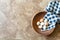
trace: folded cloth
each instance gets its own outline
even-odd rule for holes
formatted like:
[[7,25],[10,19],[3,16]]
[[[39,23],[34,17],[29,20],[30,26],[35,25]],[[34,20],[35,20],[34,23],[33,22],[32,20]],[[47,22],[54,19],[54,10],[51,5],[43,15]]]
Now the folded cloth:
[[60,2],[58,1],[50,1],[46,8],[46,11],[49,12],[53,12],[55,14],[60,14]]
[[44,19],[47,19],[49,23],[49,24],[56,23],[59,18],[58,15],[56,15],[50,12],[46,12],[48,13],[44,16]]
[[50,1],[46,8],[47,13],[46,14],[44,17],[44,21],[48,20],[48,26],[47,28],[44,24],[43,27],[42,26],[41,31],[51,30],[51,29],[56,27],[56,25],[55,27],[56,23],[60,23],[60,2],[58,1]]
[[[58,16],[59,16],[59,17],[60,18],[60,6],[60,2],[58,1],[50,1],[46,8],[47,13],[48,12],[52,12],[50,13],[55,14]],[[59,20],[58,18],[59,21],[56,23],[60,23],[60,20],[60,19]]]
[[46,8],[46,11],[49,12],[53,12],[53,7],[52,3],[54,3],[50,1]]
[[[60,17],[59,16],[54,14],[50,12],[47,12],[45,16],[44,15],[44,19],[43,23],[39,23],[40,25],[39,24],[40,27],[38,28],[41,28],[41,31],[51,30],[51,29],[56,27],[56,23],[60,20]],[[48,22],[48,26],[44,25]]]
[[59,17],[56,15],[50,12],[46,12],[48,13],[44,16],[44,20],[46,20],[47,19],[49,24],[47,28],[44,27],[46,26],[43,26],[42,31],[48,30],[52,30],[50,29],[55,28],[55,26],[58,21]]

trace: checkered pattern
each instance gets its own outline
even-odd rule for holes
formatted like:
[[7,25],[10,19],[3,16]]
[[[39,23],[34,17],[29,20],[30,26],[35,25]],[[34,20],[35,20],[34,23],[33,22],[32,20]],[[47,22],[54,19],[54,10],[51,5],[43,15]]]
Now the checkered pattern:
[[49,24],[47,28],[44,28],[44,25],[41,31],[49,30],[56,27],[55,26],[55,25],[57,21],[57,16],[55,14],[51,14],[51,12],[48,12],[44,17],[44,22],[47,18]]
[[43,28],[46,26],[42,26],[44,27],[40,29],[43,29],[40,31],[51,30],[53,28],[55,28],[55,26],[58,21],[59,19],[60,21],[60,17],[57,16],[59,15],[56,15],[50,12],[49,12],[44,16],[44,20],[46,20],[47,19],[49,24],[47,28]]
[[[58,15],[60,18],[60,2],[58,1],[50,1],[47,7],[46,8],[47,12],[52,12],[54,14]],[[60,21],[59,19],[58,23]]]
[[46,8],[46,11],[49,12],[53,12],[55,14],[59,14],[60,12],[60,2],[58,1],[51,1]]
[[48,27],[44,26],[41,28],[41,31],[50,30],[53,28],[55,28],[56,23],[60,23],[60,2],[58,1],[53,1],[49,2],[48,6],[46,8],[47,13],[44,17],[44,22],[47,18],[49,24]]
[[49,24],[48,28],[45,29],[47,30],[51,30],[49,29],[55,28],[55,25]]
[[47,19],[48,20],[50,24],[58,22],[57,21],[58,18],[59,20],[58,16],[50,12],[49,12],[45,15],[44,19]]
[[55,26],[55,25],[59,18],[58,17],[58,16],[50,12],[48,12],[44,17],[44,19],[47,19],[49,24],[47,30],[49,30],[56,27]]

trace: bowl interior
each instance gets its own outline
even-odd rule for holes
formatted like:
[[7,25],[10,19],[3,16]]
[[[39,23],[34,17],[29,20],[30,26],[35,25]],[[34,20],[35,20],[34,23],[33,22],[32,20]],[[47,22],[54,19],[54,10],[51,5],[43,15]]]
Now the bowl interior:
[[35,31],[39,33],[44,35],[48,35],[52,33],[54,29],[50,30],[51,31],[46,31],[42,32],[38,27],[36,23],[38,22],[36,21],[39,21],[42,17],[43,19],[44,15],[48,12],[43,11],[45,12],[40,12],[35,15],[32,21],[32,25]]

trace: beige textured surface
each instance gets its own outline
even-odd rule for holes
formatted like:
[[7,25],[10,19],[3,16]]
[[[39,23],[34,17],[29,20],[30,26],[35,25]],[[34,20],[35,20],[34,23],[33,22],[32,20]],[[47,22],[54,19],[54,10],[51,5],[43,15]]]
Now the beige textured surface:
[[[17,39],[22,40],[60,40],[60,33],[55,32],[53,35],[48,37],[49,38],[42,36],[42,35],[35,32],[31,25],[31,20],[33,16],[34,15],[39,12],[42,11],[44,11],[44,9],[48,3],[50,1],[48,0],[0,0],[0,40],[19,40]],[[59,30],[58,32],[60,32]]]

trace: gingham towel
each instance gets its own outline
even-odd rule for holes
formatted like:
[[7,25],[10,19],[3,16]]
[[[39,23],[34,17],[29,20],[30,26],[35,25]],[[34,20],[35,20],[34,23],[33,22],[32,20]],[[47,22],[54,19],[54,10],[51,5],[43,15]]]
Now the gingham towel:
[[46,8],[47,13],[44,17],[44,19],[47,19],[49,24],[47,28],[44,28],[43,26],[42,31],[48,30],[52,30],[50,29],[55,28],[56,23],[59,22],[60,24],[60,2],[58,1],[52,1],[50,2],[49,2],[48,6]]
[[[52,12],[51,13],[59,16],[60,19],[60,2],[58,1],[50,1],[46,8],[47,13],[48,12]],[[57,23],[60,23],[60,21],[59,19]]]
[[55,28],[55,26],[58,21],[59,19],[60,21],[60,17],[57,16],[59,15],[56,15],[50,12],[46,12],[48,13],[44,16],[44,19],[47,19],[49,24],[47,30],[49,30],[53,28]]
[[46,8],[46,11],[49,12],[53,12],[53,13],[58,15],[59,13],[60,15],[60,2],[58,1],[50,1]]

